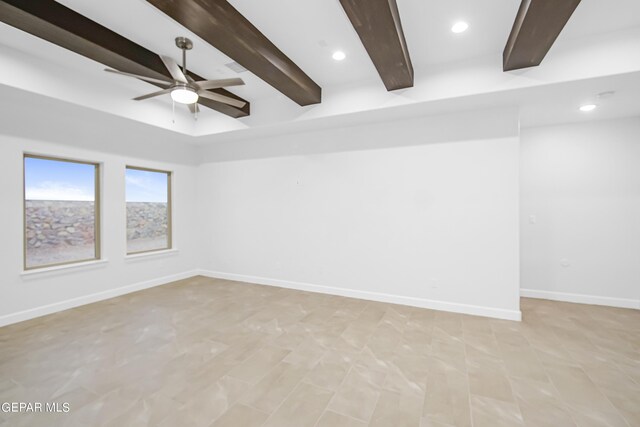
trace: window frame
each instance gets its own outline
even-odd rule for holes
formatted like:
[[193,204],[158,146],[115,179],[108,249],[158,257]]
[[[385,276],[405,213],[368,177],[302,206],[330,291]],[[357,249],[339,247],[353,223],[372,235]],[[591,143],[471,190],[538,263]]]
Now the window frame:
[[[98,261],[102,259],[101,254],[101,187],[100,179],[101,175],[101,163],[97,162],[46,155],[35,154],[24,152],[22,160],[23,180],[23,189],[22,193],[23,205],[23,271],[30,271],[68,265],[79,264],[94,261]],[[27,210],[26,187],[26,173],[27,175],[26,160],[29,158],[80,164],[94,166],[94,257],[90,258],[33,266],[27,266],[27,260],[28,243],[27,232]]]
[[164,251],[168,251],[173,249],[173,219],[172,198],[173,194],[172,189],[173,171],[144,167],[125,165],[125,177],[128,169],[149,172],[167,174],[167,247],[155,249],[129,252],[128,245],[127,226],[128,220],[126,206],[126,178],[125,181],[125,248],[126,256],[154,253]]

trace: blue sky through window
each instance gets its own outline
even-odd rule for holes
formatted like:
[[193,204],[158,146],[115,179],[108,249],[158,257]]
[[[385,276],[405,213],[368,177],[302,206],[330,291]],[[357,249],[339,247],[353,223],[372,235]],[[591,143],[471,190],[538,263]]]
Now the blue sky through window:
[[168,190],[167,186],[168,182],[167,177],[167,173],[138,170],[136,169],[126,169],[126,202],[167,202]]
[[25,196],[27,200],[53,200],[76,201],[95,201],[95,166],[86,164],[36,158],[25,157]]

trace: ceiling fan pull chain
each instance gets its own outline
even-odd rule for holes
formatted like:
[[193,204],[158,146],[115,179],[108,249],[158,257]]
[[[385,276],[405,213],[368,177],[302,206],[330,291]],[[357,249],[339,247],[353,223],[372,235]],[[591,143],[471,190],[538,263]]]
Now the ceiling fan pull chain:
[[175,124],[175,102],[172,98],[172,123]]

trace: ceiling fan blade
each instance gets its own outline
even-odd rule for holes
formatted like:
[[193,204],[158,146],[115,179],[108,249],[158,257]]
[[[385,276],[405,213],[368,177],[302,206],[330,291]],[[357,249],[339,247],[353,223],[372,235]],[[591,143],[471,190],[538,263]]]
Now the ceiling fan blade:
[[153,78],[148,77],[134,74],[120,71],[112,69],[106,68],[105,71],[112,73],[121,75],[136,78],[145,81],[158,84],[169,85],[173,83],[172,81],[168,80],[164,80]]
[[138,101],[147,99],[165,94],[172,92],[172,88],[168,88],[163,90],[144,95],[134,98],[132,99]]
[[189,109],[192,114],[196,114],[200,111],[197,103],[192,103],[194,104],[187,104],[187,105]]
[[213,89],[226,87],[243,85],[245,84],[243,80],[239,78],[230,78],[228,79],[208,80],[195,82],[199,88],[204,89]]
[[204,90],[200,90],[197,92],[199,96],[215,101],[234,106],[238,108],[242,108],[246,103],[246,102],[241,101],[222,95]]
[[165,56],[160,56],[163,62],[173,78],[175,80],[179,82],[187,84],[189,82],[185,76],[176,61],[169,57]]

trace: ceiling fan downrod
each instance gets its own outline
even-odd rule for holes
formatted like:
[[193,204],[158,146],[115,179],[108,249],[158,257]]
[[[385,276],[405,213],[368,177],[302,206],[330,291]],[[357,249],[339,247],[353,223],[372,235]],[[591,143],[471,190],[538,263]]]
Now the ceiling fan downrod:
[[187,50],[191,50],[193,47],[193,42],[189,39],[185,37],[176,37],[175,42],[177,47],[182,50],[182,59],[183,65],[182,63],[183,72],[186,76],[187,73],[186,62],[186,52]]

